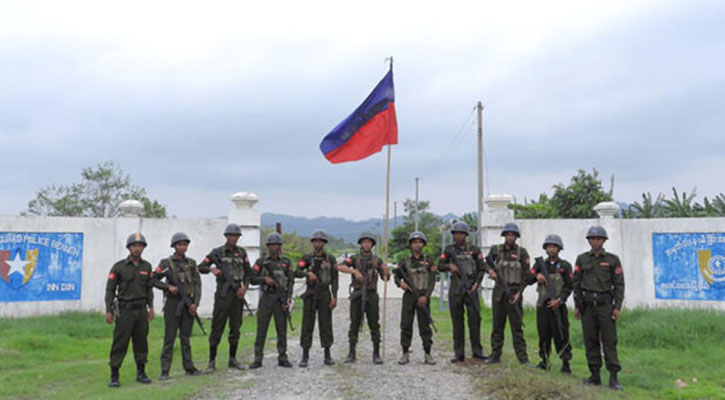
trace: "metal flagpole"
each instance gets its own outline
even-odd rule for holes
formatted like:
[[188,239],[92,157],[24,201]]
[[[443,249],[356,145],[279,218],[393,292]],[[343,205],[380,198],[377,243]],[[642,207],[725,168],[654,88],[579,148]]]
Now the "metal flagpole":
[[[391,156],[391,145],[388,145],[387,160],[386,194],[386,205],[384,227],[384,245],[383,262],[387,263],[389,246],[389,208],[390,186]],[[382,330],[382,358],[385,362],[386,336],[386,314],[387,292],[387,286],[388,282],[386,279],[384,282],[383,309]]]

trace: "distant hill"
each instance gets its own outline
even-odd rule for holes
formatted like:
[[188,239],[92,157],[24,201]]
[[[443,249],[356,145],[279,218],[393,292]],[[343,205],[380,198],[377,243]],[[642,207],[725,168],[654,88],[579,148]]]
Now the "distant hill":
[[[382,232],[383,228],[383,218],[373,218],[361,221],[353,221],[337,217],[324,217],[308,218],[272,213],[263,213],[261,217],[262,228],[267,228],[274,227],[276,222],[281,222],[283,232],[295,232],[302,236],[309,236],[315,229],[323,229],[329,234],[336,237],[340,237],[351,243],[355,243],[359,234],[364,231],[369,231],[375,233]],[[454,214],[447,214],[441,217],[446,221],[457,218]],[[402,217],[398,217],[398,225],[403,223]],[[391,217],[390,224],[390,229],[393,230],[393,220]]]

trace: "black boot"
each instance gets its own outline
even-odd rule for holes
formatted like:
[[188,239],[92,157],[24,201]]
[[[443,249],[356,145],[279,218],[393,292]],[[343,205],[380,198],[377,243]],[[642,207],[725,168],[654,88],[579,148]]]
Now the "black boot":
[[244,366],[235,359],[237,358],[230,358],[228,364],[228,368],[239,370],[244,370]]
[[278,360],[278,366],[286,368],[291,368],[292,366],[292,364],[290,363],[286,354],[281,354],[283,355],[279,355]]
[[108,387],[113,388],[117,388],[120,386],[119,379],[119,368],[115,367],[111,367],[111,376],[110,380],[108,384]]
[[169,371],[167,370],[163,370],[162,368],[161,374],[158,379],[160,381],[165,381],[170,379]]
[[488,359],[483,362],[486,364],[496,364],[501,363],[501,361],[500,354],[491,354],[488,358]]
[[572,373],[569,361],[568,360],[564,360],[562,363],[561,372],[562,374],[566,374],[568,375]]
[[209,355],[209,362],[207,367],[204,373],[211,373],[215,371],[215,360],[217,353],[217,349],[216,345],[212,345],[214,346],[210,346]]
[[459,363],[465,361],[465,356],[463,355],[458,355],[456,356],[450,360],[450,363]]
[[614,390],[623,390],[623,386],[618,382],[617,376],[617,372],[611,372],[610,374],[609,383],[609,387]]
[[383,361],[381,357],[380,358],[380,353],[379,349],[380,347],[379,343],[373,343],[373,354],[372,358],[374,364],[379,365],[383,364]]
[[255,359],[253,363],[249,365],[249,368],[252,369],[256,369],[262,367],[262,360],[260,359]]
[[332,359],[330,349],[329,347],[325,347],[324,350],[324,364],[330,366],[335,364],[335,361]]
[[541,360],[536,366],[537,369],[548,370],[549,368],[548,364],[546,360]]
[[355,363],[356,361],[356,354],[355,345],[350,344],[352,345],[350,345],[349,353],[345,361],[345,363]]
[[587,378],[586,378],[581,382],[586,385],[597,385],[595,386],[601,385],[601,379],[599,369],[591,369],[590,367],[591,375]]
[[136,381],[140,383],[146,384],[150,384],[152,382],[145,373],[145,364],[141,363],[137,363],[137,374]]
[[298,366],[302,368],[306,368],[308,366],[309,358],[309,348],[303,348],[303,354]]

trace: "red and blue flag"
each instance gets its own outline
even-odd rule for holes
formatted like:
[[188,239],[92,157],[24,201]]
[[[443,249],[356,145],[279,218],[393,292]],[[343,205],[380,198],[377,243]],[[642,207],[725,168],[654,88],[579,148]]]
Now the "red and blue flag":
[[394,101],[393,73],[391,68],[360,106],[325,136],[320,144],[320,148],[325,157],[333,164],[363,159],[382,150],[384,146],[398,143],[398,132]]

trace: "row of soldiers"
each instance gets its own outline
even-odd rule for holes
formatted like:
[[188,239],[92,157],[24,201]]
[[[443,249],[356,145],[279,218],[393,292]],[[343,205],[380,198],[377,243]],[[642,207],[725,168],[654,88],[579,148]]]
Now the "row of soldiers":
[[[165,330],[160,380],[168,379],[177,331],[180,337],[183,367],[187,375],[201,375],[191,360],[190,336],[195,319],[202,326],[196,311],[202,295],[200,274],[212,273],[216,278],[211,334],[209,338],[209,364],[204,372],[211,373],[216,369],[217,349],[228,321],[229,368],[244,369],[236,357],[244,307],[249,308],[244,297],[250,284],[260,285],[261,291],[257,312],[257,332],[251,369],[262,367],[264,345],[270,320],[274,318],[277,335],[278,366],[292,367],[287,355],[286,338],[292,303],[294,278],[306,278],[307,289],[303,295],[302,354],[299,366],[307,368],[316,316],[326,365],[335,365],[329,350],[333,344],[332,313],[336,306],[339,283],[338,272],[351,274],[349,352],[345,362],[354,363],[359,332],[366,317],[373,345],[372,362],[381,365],[378,280],[389,281],[392,273],[383,260],[373,254],[374,236],[364,232],[358,239],[360,251],[339,263],[325,249],[327,235],[321,231],[314,232],[311,239],[313,251],[300,259],[295,267],[282,253],[282,237],[276,232],[266,238],[267,254],[251,266],[245,249],[237,245],[242,230],[235,224],[228,224],[224,233],[227,243],[212,250],[199,265],[186,255],[191,239],[182,232],[171,238],[172,255],[161,261],[155,271],[141,256],[147,242],[141,233],[134,233],[127,240],[128,257],[114,264],[109,274],[106,290],[106,321],[116,324],[110,356],[111,378],[109,387],[119,387],[119,370],[131,339],[137,368],[137,382],[151,383],[145,372],[148,324],[153,317],[153,286],[163,291]],[[602,227],[592,227],[587,235],[592,250],[578,256],[575,268],[557,256],[564,246],[558,235],[549,235],[543,245],[548,258],[538,258],[532,268],[527,250],[515,244],[521,233],[515,223],[506,224],[502,232],[504,244],[493,246],[485,258],[479,248],[468,243],[469,227],[460,221],[452,227],[453,243],[446,247],[437,263],[422,253],[428,239],[419,231],[409,236],[410,255],[400,260],[394,272],[394,282],[404,291],[400,322],[402,354],[398,364],[408,364],[414,323],[416,316],[427,364],[436,364],[431,354],[433,321],[430,314],[430,301],[438,272],[450,273],[449,304],[454,334],[454,363],[464,361],[464,318],[466,313],[473,356],[489,364],[500,363],[506,320],[510,322],[517,359],[523,364],[529,365],[523,331],[522,293],[526,286],[538,282],[537,320],[541,361],[537,367],[548,369],[552,339],[562,361],[562,372],[570,373],[571,351],[566,301],[573,290],[575,297],[575,316],[582,319],[587,358],[591,375],[583,383],[599,385],[602,346],[612,388],[619,389],[615,321],[619,317],[624,291],[622,268],[617,256],[604,251],[603,244],[608,237]],[[491,337],[492,354],[484,355],[480,337],[481,318],[479,289],[485,274],[496,282],[493,292],[493,327]]]

